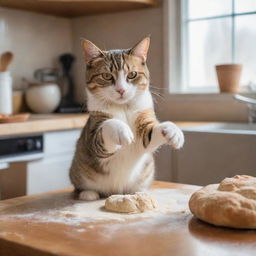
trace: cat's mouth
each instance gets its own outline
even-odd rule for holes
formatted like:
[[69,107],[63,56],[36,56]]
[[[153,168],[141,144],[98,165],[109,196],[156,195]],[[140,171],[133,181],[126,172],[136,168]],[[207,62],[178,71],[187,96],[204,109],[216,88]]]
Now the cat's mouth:
[[123,103],[127,102],[129,99],[129,98],[121,96],[117,99],[118,102]]
[[128,102],[128,101],[132,98],[127,96],[121,95],[113,101],[118,104],[124,104]]

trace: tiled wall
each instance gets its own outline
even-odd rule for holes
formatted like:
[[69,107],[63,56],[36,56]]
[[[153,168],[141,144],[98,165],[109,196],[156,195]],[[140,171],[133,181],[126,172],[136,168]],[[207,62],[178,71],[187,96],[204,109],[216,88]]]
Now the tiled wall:
[[23,77],[29,80],[33,79],[33,74],[34,70],[44,67],[51,67],[56,66],[58,56],[63,53],[72,51],[71,20],[47,15],[43,15],[30,12],[16,10],[5,8],[0,8],[0,54],[4,51],[12,51],[15,55],[13,64],[12,64],[11,69],[14,80],[14,88],[20,88],[21,84],[21,80]]

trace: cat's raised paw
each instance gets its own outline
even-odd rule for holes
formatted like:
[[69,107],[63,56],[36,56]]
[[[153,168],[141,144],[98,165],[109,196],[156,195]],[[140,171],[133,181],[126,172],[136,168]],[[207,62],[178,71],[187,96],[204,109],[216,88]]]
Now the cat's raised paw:
[[98,200],[100,198],[99,194],[95,191],[90,190],[86,190],[79,193],[79,200],[90,201]]
[[116,146],[123,146],[131,144],[134,140],[134,136],[129,126],[125,123],[119,120],[113,119],[112,119],[104,122],[103,131],[103,137],[106,144],[112,144]]
[[173,123],[169,121],[158,124],[160,125],[161,133],[165,139],[166,139],[168,144],[172,146],[176,149],[180,149],[184,144],[184,137],[183,133],[180,128]]

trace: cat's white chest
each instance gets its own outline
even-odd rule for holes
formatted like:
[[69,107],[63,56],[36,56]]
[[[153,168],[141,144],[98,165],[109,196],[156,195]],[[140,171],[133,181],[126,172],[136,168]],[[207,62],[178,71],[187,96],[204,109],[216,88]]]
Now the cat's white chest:
[[126,109],[122,110],[118,109],[120,110],[112,111],[110,112],[111,116],[112,114],[114,118],[124,122],[125,123],[130,127],[133,133],[137,132],[135,131],[135,121],[137,117],[138,113],[137,111],[128,110]]

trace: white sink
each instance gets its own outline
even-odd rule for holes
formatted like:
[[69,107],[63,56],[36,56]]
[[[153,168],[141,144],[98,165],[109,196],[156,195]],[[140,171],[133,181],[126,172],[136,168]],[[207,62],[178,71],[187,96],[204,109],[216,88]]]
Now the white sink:
[[220,133],[237,134],[247,134],[256,135],[256,123],[251,124],[249,123],[210,123],[212,124],[201,125],[197,126],[189,127],[184,128],[183,131],[196,132]]

